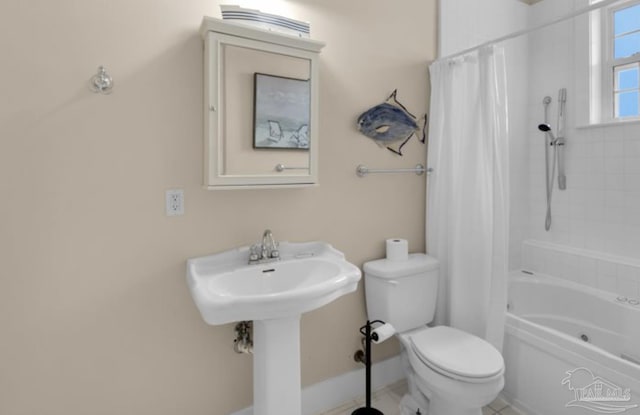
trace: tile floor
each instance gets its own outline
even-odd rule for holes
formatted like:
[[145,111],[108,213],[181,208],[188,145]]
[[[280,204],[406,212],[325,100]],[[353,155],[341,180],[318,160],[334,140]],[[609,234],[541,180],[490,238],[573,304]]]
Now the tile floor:
[[[372,398],[372,406],[387,415],[400,415],[400,411],[399,404],[407,389],[406,381],[404,380],[381,389],[374,392]],[[498,398],[482,410],[482,415],[527,415],[509,406],[502,398]],[[351,401],[331,410],[317,415],[350,415],[355,410],[364,406],[364,397]]]

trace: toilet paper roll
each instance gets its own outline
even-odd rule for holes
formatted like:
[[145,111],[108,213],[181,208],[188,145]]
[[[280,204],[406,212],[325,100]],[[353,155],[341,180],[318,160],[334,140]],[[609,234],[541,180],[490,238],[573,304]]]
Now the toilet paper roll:
[[373,343],[377,344],[383,342],[395,334],[395,328],[390,324],[386,323],[371,331],[371,339]]
[[391,239],[386,239],[386,259],[393,261],[404,261],[408,260],[408,241],[404,239],[395,238]]

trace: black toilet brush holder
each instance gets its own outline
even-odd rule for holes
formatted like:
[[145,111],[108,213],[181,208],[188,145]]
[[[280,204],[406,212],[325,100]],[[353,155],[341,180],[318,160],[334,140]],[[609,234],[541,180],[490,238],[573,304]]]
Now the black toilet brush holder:
[[371,407],[371,350],[372,340],[377,342],[378,338],[377,333],[372,333],[372,324],[380,323],[381,324],[386,324],[380,320],[375,320],[373,321],[367,321],[367,324],[359,329],[361,334],[365,335],[365,379],[366,377],[365,384],[366,389],[365,398],[365,407],[359,408],[352,412],[352,415],[384,415],[383,412]]

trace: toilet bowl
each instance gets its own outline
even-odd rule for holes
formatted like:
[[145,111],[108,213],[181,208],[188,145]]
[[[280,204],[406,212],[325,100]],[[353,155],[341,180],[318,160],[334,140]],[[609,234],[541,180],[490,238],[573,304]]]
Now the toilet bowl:
[[394,326],[402,346],[402,352],[412,402],[416,402],[422,414],[435,415],[481,415],[481,408],[495,399],[504,386],[504,361],[497,349],[483,339],[455,328],[445,326],[427,327],[428,323],[432,322],[435,312],[438,275],[438,261],[424,254],[410,254],[408,261],[390,261],[386,259],[368,262],[364,265],[365,277],[365,290],[368,318],[372,320],[382,320]]
[[423,328],[397,335],[409,360],[411,369],[419,380],[415,385],[429,400],[428,415],[480,415],[482,407],[493,401],[504,386],[504,362],[499,352],[488,343],[476,336],[445,326],[431,328]]

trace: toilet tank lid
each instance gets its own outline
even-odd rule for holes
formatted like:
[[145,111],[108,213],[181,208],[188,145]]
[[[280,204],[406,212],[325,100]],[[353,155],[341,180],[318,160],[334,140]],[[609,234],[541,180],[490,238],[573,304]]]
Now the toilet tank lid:
[[362,268],[365,274],[381,278],[399,278],[413,275],[422,272],[435,270],[439,268],[439,263],[437,259],[422,253],[409,254],[407,261],[393,261],[386,259],[382,259],[366,262]]

